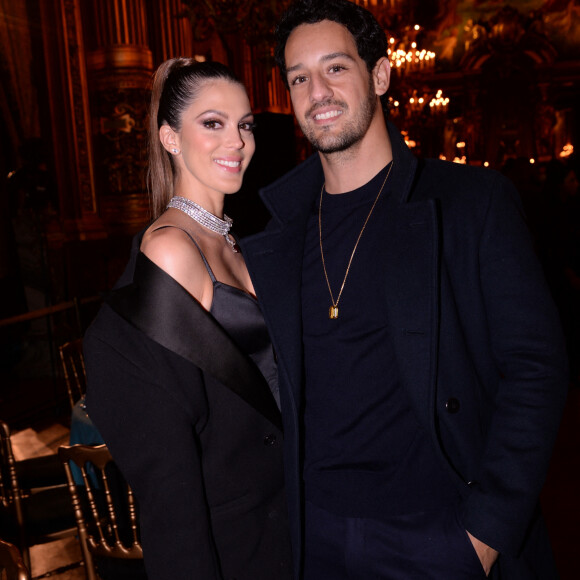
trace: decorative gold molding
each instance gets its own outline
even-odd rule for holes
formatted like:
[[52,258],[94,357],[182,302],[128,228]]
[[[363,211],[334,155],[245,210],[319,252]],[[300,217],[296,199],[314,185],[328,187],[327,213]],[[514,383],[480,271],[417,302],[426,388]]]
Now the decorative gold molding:
[[104,47],[88,53],[87,58],[87,67],[93,71],[117,69],[138,69],[153,70],[153,63],[151,51],[145,47],[130,45],[116,45],[112,47]]

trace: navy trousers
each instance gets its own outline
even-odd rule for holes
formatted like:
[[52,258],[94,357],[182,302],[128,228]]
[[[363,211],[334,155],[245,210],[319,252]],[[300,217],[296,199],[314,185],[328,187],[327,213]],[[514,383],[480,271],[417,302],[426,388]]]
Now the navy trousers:
[[305,513],[305,561],[304,580],[482,580],[486,577],[477,555],[462,524],[457,510],[452,506],[440,510],[401,516],[392,516],[387,519],[355,518],[331,514],[307,501]]

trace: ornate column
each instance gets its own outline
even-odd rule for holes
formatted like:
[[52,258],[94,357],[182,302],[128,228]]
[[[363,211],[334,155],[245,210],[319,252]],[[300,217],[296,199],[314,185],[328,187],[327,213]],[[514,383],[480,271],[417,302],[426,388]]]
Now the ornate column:
[[181,56],[189,57],[193,55],[193,39],[192,26],[187,16],[186,9],[183,4],[182,0],[154,0],[147,3],[148,15],[151,22],[155,22],[155,26],[150,28],[151,33],[150,44],[153,54],[153,58],[155,66],[170,58]]
[[[64,230],[64,237],[84,239],[103,236],[102,223],[98,216],[94,177],[93,152],[88,93],[87,89],[83,32],[78,0],[41,0],[39,5],[43,27],[43,35],[45,66],[56,177],[59,195],[60,214]],[[55,238],[54,243],[60,243]]]
[[95,180],[100,215],[111,233],[133,233],[142,227],[149,219],[149,208],[145,184],[146,162],[146,122],[153,65],[151,52],[148,45],[147,17],[145,0],[81,0],[85,36],[87,73],[93,133]]

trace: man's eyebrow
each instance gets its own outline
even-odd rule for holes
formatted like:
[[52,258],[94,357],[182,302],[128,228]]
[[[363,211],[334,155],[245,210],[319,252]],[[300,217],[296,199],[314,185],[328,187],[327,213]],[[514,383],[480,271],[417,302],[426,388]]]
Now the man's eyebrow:
[[324,62],[338,58],[345,58],[354,62],[355,59],[349,54],[348,53],[340,52],[337,52],[326,55],[324,55],[321,59],[322,62]]
[[[319,59],[322,63],[339,58],[345,58],[353,62],[355,60],[350,54],[338,51],[340,52],[331,53],[323,56]],[[297,71],[304,66],[300,63],[286,69],[287,74]]]

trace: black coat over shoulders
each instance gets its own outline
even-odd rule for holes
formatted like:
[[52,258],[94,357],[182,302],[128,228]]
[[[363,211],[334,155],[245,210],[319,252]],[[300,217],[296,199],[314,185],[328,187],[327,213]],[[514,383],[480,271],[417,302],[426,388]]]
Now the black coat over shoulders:
[[87,410],[137,497],[146,569],[150,580],[171,580],[199,578],[206,580],[285,580],[292,577],[286,501],[283,484],[281,419],[278,408],[262,375],[219,325],[176,281],[137,251],[139,242],[136,238],[132,258],[118,289],[114,290],[85,335],[84,346],[88,379]]

